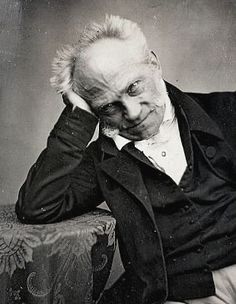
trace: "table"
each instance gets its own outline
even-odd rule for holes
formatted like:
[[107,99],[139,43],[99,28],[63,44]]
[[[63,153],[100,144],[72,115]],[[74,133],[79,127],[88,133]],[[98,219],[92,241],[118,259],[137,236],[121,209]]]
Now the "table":
[[7,206],[0,206],[0,304],[69,304],[87,304],[96,303],[102,293],[109,275],[116,245],[115,234],[115,221],[110,212],[100,209],[78,217],[58,223],[41,225],[28,225],[20,223],[17,219],[14,210],[14,206],[11,205]]

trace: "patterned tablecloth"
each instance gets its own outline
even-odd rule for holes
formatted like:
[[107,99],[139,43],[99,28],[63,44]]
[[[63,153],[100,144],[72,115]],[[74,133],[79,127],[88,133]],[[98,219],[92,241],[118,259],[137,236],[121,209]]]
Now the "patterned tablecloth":
[[108,211],[99,209],[84,215],[65,221],[59,223],[43,225],[26,225],[19,223],[14,212],[14,206],[0,206],[0,303],[7,304],[65,304],[86,304],[95,303],[101,294],[108,278],[115,249],[115,220]]

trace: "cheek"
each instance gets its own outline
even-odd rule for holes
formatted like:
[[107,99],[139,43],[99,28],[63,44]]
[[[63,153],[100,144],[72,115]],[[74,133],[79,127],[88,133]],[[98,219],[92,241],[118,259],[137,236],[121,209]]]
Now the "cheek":
[[161,107],[162,106],[164,105],[165,96],[166,92],[163,89],[161,85],[162,84],[151,82],[151,80],[148,84],[147,90],[147,94],[151,103],[155,103],[156,105]]
[[114,114],[100,117],[100,119],[108,125],[113,127],[117,127],[121,124],[122,120],[122,114],[120,113],[116,113]]
[[140,102],[143,102],[147,104],[156,104],[159,99],[160,99],[160,95],[156,89],[155,91],[153,87],[152,89],[149,89],[144,92],[140,97]]
[[154,124],[159,131],[159,128],[163,120],[164,116],[164,110],[163,108],[159,108],[156,112],[156,114],[154,118],[152,120],[152,124],[154,127]]

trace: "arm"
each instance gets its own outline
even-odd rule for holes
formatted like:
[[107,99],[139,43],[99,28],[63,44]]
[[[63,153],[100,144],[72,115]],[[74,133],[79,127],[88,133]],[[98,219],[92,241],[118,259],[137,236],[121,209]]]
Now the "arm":
[[40,155],[38,159],[29,172],[26,180],[20,190],[16,206],[16,212],[19,219],[24,222],[29,223],[47,223],[57,221],[86,212],[94,208],[103,201],[96,178],[94,163],[91,152],[94,148],[94,142],[87,150],[86,147],[92,136],[97,123],[97,118],[87,111],[79,108],[72,109],[72,105],[68,104],[62,113],[58,121],[49,136],[46,149]]

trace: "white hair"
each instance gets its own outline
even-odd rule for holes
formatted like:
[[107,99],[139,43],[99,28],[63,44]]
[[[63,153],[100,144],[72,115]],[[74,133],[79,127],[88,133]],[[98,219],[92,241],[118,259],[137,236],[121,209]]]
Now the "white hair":
[[57,55],[54,59],[52,65],[53,74],[50,80],[52,87],[54,87],[58,93],[65,93],[71,89],[77,93],[84,88],[79,88],[79,82],[73,78],[75,69],[79,69],[80,64],[79,61],[84,51],[90,46],[97,41],[106,38],[116,38],[116,39],[134,42],[143,52],[146,57],[148,53],[148,48],[145,36],[137,24],[129,20],[117,16],[109,15],[111,16],[106,15],[104,23],[93,23],[86,27],[82,33],[77,43],[72,45],[66,45],[57,51]]

